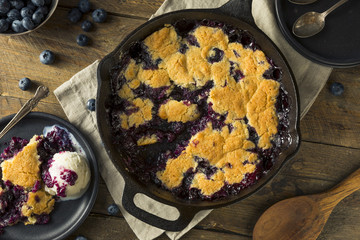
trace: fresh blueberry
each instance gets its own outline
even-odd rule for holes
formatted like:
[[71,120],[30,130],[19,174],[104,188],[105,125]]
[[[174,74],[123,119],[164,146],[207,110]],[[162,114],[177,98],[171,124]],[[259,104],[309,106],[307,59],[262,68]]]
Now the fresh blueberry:
[[87,109],[91,111],[95,111],[95,101],[96,103],[95,99],[89,99],[87,102],[86,107],[87,105]]
[[19,88],[24,91],[28,90],[29,89],[31,85],[31,81],[30,79],[25,77],[25,78],[20,79],[19,84]]
[[36,11],[32,16],[32,21],[37,25],[41,23],[44,19],[44,15],[40,12],[38,12]]
[[107,12],[103,9],[97,9],[93,11],[92,16],[93,20],[98,23],[101,23],[105,21],[107,16]]
[[330,89],[331,93],[336,96],[338,96],[342,95],[344,91],[344,87],[343,84],[342,84],[338,82],[335,82],[331,84]]
[[87,240],[87,238],[81,235],[79,235],[74,239],[77,240]]
[[30,1],[27,2],[27,7],[31,9],[33,11],[37,10],[36,9],[36,6]]
[[81,11],[77,8],[72,8],[68,13],[67,18],[68,16],[68,18],[71,22],[75,23],[79,21],[81,19],[82,15]]
[[30,17],[31,18],[33,14],[33,10],[32,9],[28,7],[25,7],[21,9],[20,13],[23,18],[28,17]]
[[89,1],[87,0],[80,0],[78,6],[79,9],[82,13],[86,13],[90,11],[91,9],[91,5]]
[[50,5],[52,2],[52,0],[45,0],[44,3],[45,1],[45,5]]
[[32,18],[26,17],[22,19],[22,24],[25,29],[30,30],[34,29],[35,27],[35,25],[31,19]]
[[83,31],[88,32],[93,28],[93,26],[92,22],[91,22],[87,20],[86,20],[82,22],[81,27]]
[[109,205],[107,209],[107,210],[110,215],[114,215],[113,216],[118,214],[119,212],[119,207],[114,203],[110,205]]
[[11,6],[10,2],[7,0],[0,0],[0,15],[6,15],[6,13],[10,10]]
[[20,20],[14,20],[12,23],[11,27],[14,32],[19,33],[24,32],[25,30],[25,29],[22,24],[22,21]]
[[41,64],[42,63],[48,65],[53,63],[55,59],[55,56],[53,52],[49,50],[43,50],[45,51],[41,52],[40,56],[39,56]]
[[48,13],[48,8],[45,6],[41,6],[40,8],[39,6],[35,12],[39,12],[43,14],[45,17]]
[[9,26],[9,22],[4,19],[0,19],[0,32],[4,32],[8,30]]
[[12,9],[7,13],[8,21],[21,20],[22,18],[20,13],[19,10],[15,9]]
[[19,10],[25,6],[25,3],[21,0],[10,0],[10,3],[12,7],[17,9]]
[[34,5],[38,7],[43,6],[45,5],[45,1],[43,0],[31,0],[31,1]]
[[84,46],[88,45],[89,41],[89,38],[87,36],[83,34],[79,34],[77,37],[77,44],[81,46]]

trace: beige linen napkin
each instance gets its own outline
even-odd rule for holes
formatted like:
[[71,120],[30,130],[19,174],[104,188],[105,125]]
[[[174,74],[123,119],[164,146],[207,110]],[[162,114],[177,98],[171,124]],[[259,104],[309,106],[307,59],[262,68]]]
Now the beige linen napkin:
[[[89,112],[86,108],[86,101],[91,98],[96,98],[97,86],[96,72],[99,61],[95,62],[75,75],[68,81],[63,84],[58,88],[54,92],[70,122],[87,135],[93,144],[101,175],[105,182],[114,201],[118,204],[123,215],[130,226],[138,238],[142,240],[153,239],[162,234],[164,230],[153,227],[135,218],[131,215],[122,207],[121,202],[124,186],[124,180],[107,155],[102,144],[97,127],[95,112]],[[304,58],[290,47],[281,35],[277,27],[274,15],[273,0],[253,0],[252,12],[256,22],[261,29],[275,42],[287,58],[292,69],[299,87],[301,107],[301,114],[303,117],[326,82],[331,71],[331,68],[324,67],[310,62]],[[228,1],[226,0],[220,0],[216,1],[210,0],[166,0],[154,16],[167,12],[185,8],[216,8]],[[178,211],[141,195],[136,195],[135,200],[138,206],[164,218],[174,220],[178,215]],[[199,212],[194,218],[187,228],[180,232],[166,232],[170,239],[178,239],[197,224],[211,212],[211,210]]]

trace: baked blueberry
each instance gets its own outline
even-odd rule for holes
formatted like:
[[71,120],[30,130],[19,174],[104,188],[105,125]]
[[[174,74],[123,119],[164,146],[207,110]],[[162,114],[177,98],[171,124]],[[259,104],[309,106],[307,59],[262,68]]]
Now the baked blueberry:
[[95,106],[96,100],[94,99],[90,99],[88,100],[86,105],[88,110],[93,111],[95,111]]
[[81,46],[87,46],[89,42],[89,38],[85,35],[83,34],[79,34],[77,37],[77,44]]
[[5,19],[0,19],[0,32],[4,32],[8,30],[9,26],[8,20],[7,22]]
[[28,7],[23,7],[20,12],[21,17],[26,18],[24,17],[28,17],[32,18],[33,13],[34,13],[32,9]]
[[109,205],[107,209],[108,213],[113,216],[117,215],[119,212],[119,207],[114,203],[110,205]]
[[81,11],[77,8],[72,8],[68,13],[67,18],[68,16],[68,18],[72,23],[76,23],[77,22],[81,19],[82,15]]
[[32,18],[26,17],[22,19],[22,24],[25,29],[30,30],[34,29],[35,28],[35,24],[34,23],[31,19]]
[[0,15],[4,15],[10,10],[11,6],[9,1],[7,0],[0,0]]
[[19,10],[15,9],[12,9],[7,13],[8,21],[21,20],[22,18],[20,13]]
[[21,20],[14,20],[12,23],[11,27],[14,32],[19,33],[24,32],[26,29],[23,27],[22,22]]
[[344,87],[343,84],[342,84],[338,82],[335,82],[331,84],[330,89],[331,93],[336,96],[338,96],[342,95],[344,91]]
[[24,91],[28,90],[30,88],[31,84],[31,80],[29,78],[25,77],[25,78],[20,79],[19,84],[19,88]]
[[93,26],[92,22],[91,22],[87,20],[86,20],[82,22],[81,27],[83,31],[88,32],[93,28]]
[[43,6],[45,5],[45,1],[43,0],[31,0],[31,1],[34,5],[38,7]]
[[87,238],[81,235],[79,235],[74,239],[77,240],[87,240]]
[[89,1],[87,0],[80,0],[78,6],[79,9],[82,13],[86,13],[90,11],[91,9],[91,5]]
[[25,3],[21,0],[10,0],[10,3],[12,7],[17,9],[19,10],[25,6]]
[[44,20],[45,16],[40,12],[36,11],[32,16],[32,21],[37,25],[39,24]]
[[39,59],[40,57],[40,62],[44,64],[48,65],[53,63],[55,59],[55,56],[53,52],[49,50],[43,50],[45,51],[41,52],[40,56]]
[[105,21],[107,17],[107,12],[103,9],[97,9],[93,11],[92,16],[93,20],[98,23],[101,23]]

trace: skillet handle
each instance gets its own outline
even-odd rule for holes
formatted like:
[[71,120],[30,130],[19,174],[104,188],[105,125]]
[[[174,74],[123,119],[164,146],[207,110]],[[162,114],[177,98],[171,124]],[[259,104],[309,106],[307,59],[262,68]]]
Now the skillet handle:
[[195,215],[199,210],[195,209],[191,207],[179,206],[176,207],[180,214],[177,220],[167,220],[152,214],[137,207],[134,202],[134,198],[137,193],[143,194],[151,198],[146,192],[142,192],[129,181],[126,181],[122,201],[123,207],[132,215],[138,219],[148,224],[164,230],[171,231],[181,231],[189,225]]
[[228,2],[216,10],[218,10],[227,15],[238,18],[246,22],[251,24],[255,24],[251,11],[252,0],[229,0]]

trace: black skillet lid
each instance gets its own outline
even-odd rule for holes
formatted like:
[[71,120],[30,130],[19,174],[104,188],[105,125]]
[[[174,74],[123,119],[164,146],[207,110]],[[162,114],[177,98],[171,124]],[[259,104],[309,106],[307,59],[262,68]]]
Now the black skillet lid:
[[287,40],[300,54],[314,62],[324,65],[334,67],[352,67],[360,64],[360,32],[358,28],[360,24],[360,0],[350,0],[331,13],[326,18],[326,23],[324,29],[316,35],[308,38],[299,38],[292,34],[292,26],[296,19],[305,13],[310,11],[323,12],[339,1],[337,0],[319,0],[314,3],[306,5],[299,5],[291,3],[287,0],[275,0],[275,7],[277,20],[281,31]]

